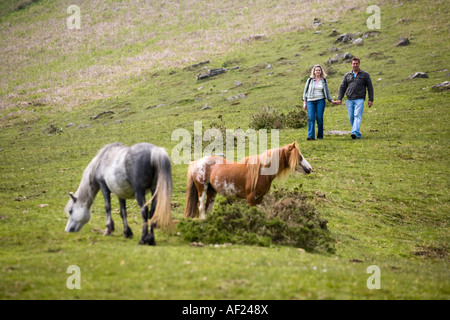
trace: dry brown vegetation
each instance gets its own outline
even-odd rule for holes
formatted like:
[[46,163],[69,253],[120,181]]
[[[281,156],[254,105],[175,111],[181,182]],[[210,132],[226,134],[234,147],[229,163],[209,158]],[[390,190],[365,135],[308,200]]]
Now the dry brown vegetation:
[[366,6],[367,0],[334,1],[322,3],[307,1],[241,1],[237,0],[208,2],[191,0],[158,2],[150,1],[96,1],[77,1],[81,14],[81,30],[69,30],[66,25],[68,16],[66,2],[60,1],[50,4],[38,2],[0,20],[0,110],[17,107],[12,113],[27,112],[27,107],[38,100],[46,105],[68,110],[85,102],[123,94],[132,89],[131,79],[145,79],[145,73],[156,69],[178,67],[235,51],[250,43],[253,36],[263,34],[266,40],[277,34],[312,28],[313,18],[319,18],[325,21],[336,20],[355,8]]

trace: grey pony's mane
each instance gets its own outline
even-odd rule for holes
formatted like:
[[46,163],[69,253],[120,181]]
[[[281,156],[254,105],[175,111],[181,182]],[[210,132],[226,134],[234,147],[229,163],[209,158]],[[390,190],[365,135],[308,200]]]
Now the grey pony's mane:
[[95,157],[91,161],[84,171],[81,181],[77,190],[75,196],[78,200],[88,204],[89,207],[92,203],[99,189],[98,185],[95,181],[95,176],[101,162],[106,153],[110,151],[112,148],[119,147],[126,147],[120,143],[113,143],[107,145],[101,149]]

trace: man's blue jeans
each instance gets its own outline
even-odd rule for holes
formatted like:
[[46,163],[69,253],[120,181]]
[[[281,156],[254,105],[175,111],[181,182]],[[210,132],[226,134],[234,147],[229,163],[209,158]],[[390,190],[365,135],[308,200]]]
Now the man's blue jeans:
[[353,100],[348,100],[346,101],[346,105],[350,122],[351,126],[352,124],[352,129],[351,134],[355,134],[357,138],[361,138],[360,127],[363,113],[364,105],[364,99],[357,99]]
[[314,140],[315,134],[315,121],[317,120],[318,131],[317,138],[319,139],[323,139],[323,118],[325,107],[325,99],[321,99],[319,100],[311,101],[307,101],[308,123],[308,138],[313,138]]

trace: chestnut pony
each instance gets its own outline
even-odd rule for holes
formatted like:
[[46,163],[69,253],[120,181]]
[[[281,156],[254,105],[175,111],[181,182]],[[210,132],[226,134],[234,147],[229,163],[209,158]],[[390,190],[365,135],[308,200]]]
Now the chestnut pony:
[[187,181],[187,191],[185,212],[183,217],[197,217],[200,212],[200,219],[206,218],[206,211],[212,212],[214,201],[217,193],[227,197],[246,199],[247,203],[253,206],[261,203],[264,196],[270,189],[272,181],[281,175],[297,171],[307,175],[313,170],[308,162],[302,155],[296,142],[279,148],[268,150],[259,155],[252,156],[245,158],[239,162],[231,162],[217,156],[207,156],[191,163],[188,170]]

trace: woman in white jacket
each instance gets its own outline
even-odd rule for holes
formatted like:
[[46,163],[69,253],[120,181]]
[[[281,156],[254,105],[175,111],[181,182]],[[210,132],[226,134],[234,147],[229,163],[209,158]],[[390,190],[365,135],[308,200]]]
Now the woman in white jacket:
[[318,130],[317,139],[323,139],[323,116],[325,108],[325,99],[334,104],[337,104],[331,97],[326,79],[326,73],[320,65],[315,65],[312,69],[310,78],[307,80],[303,94],[303,107],[308,113],[308,135],[307,140],[315,140],[315,122],[317,121]]

